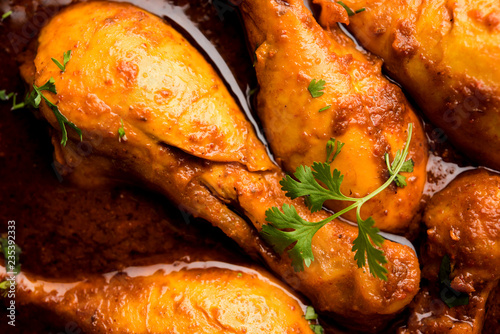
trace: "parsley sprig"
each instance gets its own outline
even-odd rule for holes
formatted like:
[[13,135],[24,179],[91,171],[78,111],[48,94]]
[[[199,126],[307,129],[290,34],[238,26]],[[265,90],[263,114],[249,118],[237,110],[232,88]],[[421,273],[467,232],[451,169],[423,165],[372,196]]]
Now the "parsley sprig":
[[[395,182],[398,187],[404,187],[407,185],[406,181],[406,177],[397,173],[395,173],[394,169],[398,164],[402,157],[402,154],[400,150],[398,150],[392,163],[392,165],[390,162],[388,153],[385,153],[385,159],[388,169],[389,172],[391,176],[395,174],[396,174]],[[413,160],[409,159],[403,163],[403,165],[399,173],[404,172],[413,172],[414,164]]]
[[42,98],[46,102],[49,107],[53,112],[60,127],[62,132],[62,136],[61,143],[64,147],[66,144],[68,139],[66,125],[76,131],[82,141],[82,132],[75,124],[70,121],[60,112],[58,107],[49,100],[47,98],[42,92],[47,91],[52,93],[57,94],[56,88],[54,82],[54,78],[51,77],[45,84],[39,87],[33,84],[33,89],[28,95],[23,103],[22,107],[30,106],[34,108],[39,108]]
[[299,216],[294,206],[285,204],[282,207],[282,211],[276,207],[271,208],[266,211],[266,220],[270,223],[262,227],[261,236],[280,254],[287,250],[292,262],[295,271],[304,271],[304,263],[308,268],[314,259],[311,245],[312,239],[316,232],[329,222],[355,208],[358,226],[358,237],[354,240],[352,250],[355,254],[354,258],[359,268],[368,264],[370,272],[373,276],[387,281],[387,269],[382,266],[388,262],[382,250],[378,249],[384,241],[383,237],[379,235],[379,229],[374,226],[375,222],[371,216],[365,220],[361,218],[361,209],[362,205],[377,195],[390,185],[398,176],[406,162],[412,134],[412,124],[409,124],[407,141],[398,161],[391,170],[392,174],[384,184],[370,194],[362,198],[355,198],[344,195],[340,189],[344,176],[336,169],[331,172],[331,163],[341,151],[343,144],[338,142],[335,150],[335,141],[331,140],[327,146],[327,161],[323,163],[314,162],[312,167],[304,166],[299,166],[294,174],[297,180],[287,175],[280,183],[287,196],[294,199],[305,195],[305,202],[312,213],[321,210],[325,201],[329,200],[348,201],[354,203],[344,209],[319,222],[308,222]]
[[71,50],[69,50],[63,53],[63,64],[60,63],[57,59],[53,58],[50,59],[59,67],[59,69],[63,72],[64,72],[66,68],[66,64],[68,63],[71,58]]

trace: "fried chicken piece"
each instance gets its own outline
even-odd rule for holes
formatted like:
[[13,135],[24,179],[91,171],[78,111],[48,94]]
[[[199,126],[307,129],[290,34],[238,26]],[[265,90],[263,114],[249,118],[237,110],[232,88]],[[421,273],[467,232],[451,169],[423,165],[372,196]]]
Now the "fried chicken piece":
[[[346,144],[331,165],[342,172],[345,176],[341,189],[343,193],[353,197],[364,197],[385,183],[390,176],[384,157],[385,152],[390,153],[391,162],[398,150],[402,150],[408,135],[407,130],[410,122],[414,129],[408,158],[415,162],[413,173],[403,173],[407,178],[407,186],[400,188],[394,184],[363,206],[362,217],[373,216],[377,227],[385,231],[397,233],[405,233],[418,212],[426,178],[427,144],[421,123],[398,87],[390,82],[382,75],[379,61],[358,51],[352,41],[345,37],[339,29],[334,29],[329,32],[322,29],[301,0],[249,0],[241,2],[241,9],[251,47],[255,51],[256,59],[255,67],[260,88],[257,98],[257,110],[273,152],[285,171],[294,172],[299,165],[311,166],[314,161],[323,162],[326,157],[326,144],[332,137]],[[312,80],[325,80],[323,95],[316,98],[307,90]],[[352,204],[344,201],[327,201],[326,206],[336,212]],[[352,221],[356,221],[355,211],[343,215]]]
[[[254,258],[261,259],[290,285],[310,298],[316,309],[337,315],[353,326],[372,328],[379,326],[409,303],[418,290],[420,272],[415,254],[409,247],[387,241],[382,245],[387,258],[388,280],[384,281],[373,277],[366,268],[358,268],[351,250],[358,231],[354,226],[338,221],[328,224],[315,235],[312,245],[315,261],[302,272],[294,272],[288,255],[279,256],[270,250],[257,233],[266,222],[265,211],[271,207],[293,204],[302,218],[315,222],[328,216],[326,212],[311,213],[300,198],[291,202],[280,188],[279,182],[284,175],[269,159],[262,144],[216,73],[197,51],[179,33],[156,17],[132,5],[103,2],[90,2],[72,6],[60,13],[41,31],[38,51],[31,71],[28,62],[23,69],[24,77],[30,82],[29,74],[33,72],[36,86],[41,86],[53,76],[58,94],[44,93],[64,115],[84,132],[84,137],[92,152],[84,159],[73,159],[82,145],[74,130],[69,131],[70,139],[65,147],[59,144],[61,134],[56,131],[54,143],[58,162],[74,170],[75,179],[80,183],[88,182],[94,176],[125,179],[157,190],[195,216],[203,218],[222,230]],[[64,73],[49,59],[61,57],[68,49],[73,51]],[[56,130],[61,130],[52,111],[43,100],[40,111]],[[127,140],[119,140],[118,130],[122,119]],[[361,317],[366,320],[359,324],[354,322]]]
[[[500,3],[496,0],[466,1],[428,1],[392,0],[387,1],[371,0],[346,0],[345,4],[354,10],[365,8],[366,10],[349,18],[349,29],[364,47],[383,59],[386,67],[391,76],[405,87],[437,128],[434,134],[436,139],[445,140],[444,132],[457,148],[481,164],[500,169],[500,79]],[[332,9],[322,15],[324,24],[339,15]],[[320,0],[324,8],[332,8],[331,1]]]
[[[196,262],[189,264],[159,264],[147,267],[131,267],[124,271],[90,276],[81,281],[71,282],[59,282],[41,279],[21,272],[17,277],[16,296],[16,304],[34,306],[49,310],[65,322],[71,322],[86,333],[264,333],[312,333],[301,304],[280,282],[266,274],[250,268],[238,267],[231,269],[221,268],[225,263],[211,262]],[[0,267],[0,276],[5,276],[5,267]]]
[[[411,305],[412,312],[406,333],[481,333],[485,314],[486,303],[491,292],[498,284],[500,277],[500,175],[484,170],[476,170],[462,174],[443,190],[435,195],[428,204],[424,216],[424,221],[428,228],[428,240],[425,246],[423,276],[430,281],[430,287],[421,291]],[[446,254],[450,259],[452,271],[450,279],[452,288],[459,292],[469,294],[469,305],[448,308],[440,299],[440,295],[452,293],[437,289],[437,282],[441,261]]]

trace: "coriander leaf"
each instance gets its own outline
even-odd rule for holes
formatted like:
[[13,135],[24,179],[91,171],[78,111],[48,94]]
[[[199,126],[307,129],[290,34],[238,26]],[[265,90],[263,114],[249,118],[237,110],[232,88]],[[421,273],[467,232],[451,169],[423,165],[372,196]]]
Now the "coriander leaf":
[[321,96],[325,93],[321,91],[325,89],[325,87],[324,86],[326,82],[324,80],[320,79],[320,80],[316,82],[316,79],[313,79],[309,85],[308,88],[308,90],[313,98],[316,98]]
[[33,85],[36,91],[37,89],[38,93],[40,93],[45,90],[50,92],[54,94],[58,94],[57,93],[55,85],[55,81],[53,77],[51,77],[45,84],[39,87],[38,87],[35,85]]
[[77,133],[82,141],[82,131],[73,123],[68,120],[60,111],[57,106],[47,99],[46,95],[43,95],[42,91],[48,91],[52,93],[57,94],[54,78],[51,77],[45,84],[39,87],[33,84],[33,89],[27,96],[24,103],[21,107],[27,106],[31,106],[35,108],[39,108],[42,99],[45,101],[54,114],[59,125],[61,129],[62,135],[61,144],[65,146],[68,138],[67,135],[66,125],[70,127],[77,132]]
[[313,307],[311,306],[307,306],[305,315],[305,319],[308,320],[314,320],[318,319],[318,316],[315,311]]
[[[11,242],[6,238],[0,237],[0,252],[4,253],[6,272],[13,272],[16,276],[20,272],[21,264],[19,258],[21,251],[20,247],[16,244]],[[8,267],[9,261],[14,263],[15,266],[11,267]]]
[[[340,192],[340,186],[343,180],[343,177],[338,170],[334,170],[333,175],[330,170],[330,165],[326,163],[325,164],[314,162],[311,170],[311,168],[307,166],[298,166],[294,175],[298,181],[288,176],[281,180],[282,190],[286,192],[286,196],[294,199],[301,196],[308,196],[306,204],[312,212],[315,212],[321,210],[324,202],[331,199],[344,200],[347,198]],[[328,189],[326,189],[317,182],[315,178],[324,183]]]
[[8,94],[6,94],[6,90],[0,90],[0,100],[5,101],[7,101],[15,94],[12,92]]
[[451,276],[451,265],[449,257],[445,255],[442,260],[440,267],[439,273],[440,287],[441,287],[440,296],[441,300],[450,308],[458,306],[467,305],[469,302],[469,295],[466,293],[458,291],[452,288],[451,285],[450,274]]
[[358,13],[365,11],[367,9],[363,8],[359,9],[355,11],[355,12],[351,9],[345,4],[341,1],[337,1],[337,3],[341,5],[346,11],[348,15],[348,16],[352,16]]
[[331,105],[328,105],[320,109],[319,110],[318,112],[322,112],[329,109],[330,107],[331,109]]
[[[414,163],[412,159],[408,159],[410,160],[405,161],[402,166],[399,173],[396,175],[395,182],[398,187],[404,187],[407,185],[405,176],[398,174],[404,172],[413,172],[414,168]],[[391,165],[389,162],[389,154],[385,152],[385,159],[386,163],[390,176],[395,174],[394,170],[401,160],[402,154],[400,150],[398,150]]]
[[[283,213],[278,208],[274,207],[266,211],[266,219],[270,224],[264,225],[260,234],[268,243],[272,245],[274,249],[277,253],[282,254],[289,246],[294,245],[288,251],[289,256],[292,260],[292,265],[295,271],[304,271],[304,264],[309,267],[314,258],[311,246],[313,235],[326,223],[323,221],[316,223],[307,222],[299,216],[294,206],[285,204],[282,207]],[[284,228],[288,231],[283,231]]]
[[[262,227],[261,235],[279,254],[292,245],[288,252],[295,270],[304,270],[304,261],[307,267],[314,259],[311,246],[312,239],[315,233],[326,224],[334,219],[355,208],[358,225],[358,236],[353,244],[352,251],[356,253],[354,258],[360,268],[368,263],[371,275],[387,281],[387,271],[383,266],[387,261],[383,252],[374,246],[381,246],[384,241],[383,237],[379,235],[379,229],[374,227],[375,221],[370,217],[364,221],[360,215],[362,205],[380,193],[391,184],[402,169],[409,150],[412,134],[412,124],[408,125],[408,136],[403,151],[398,153],[398,160],[393,169],[388,163],[393,173],[387,181],[373,192],[362,198],[350,198],[341,193],[340,188],[343,178],[340,172],[335,169],[332,174],[330,163],[313,162],[312,168],[305,166],[299,166],[294,174],[296,180],[287,175],[280,183],[287,196],[293,199],[305,195],[305,202],[312,212],[320,210],[325,200],[334,199],[354,202],[344,209],[319,222],[308,222],[301,218],[293,206],[283,205],[283,212],[274,207],[266,211],[266,220],[270,223]],[[408,163],[405,168],[409,171],[410,167]],[[319,184],[318,181],[323,183],[326,188]]]
[[120,141],[126,134],[124,128],[124,124],[122,118],[121,121],[121,126],[118,130],[119,137]]
[[[332,138],[327,142],[326,149],[327,150],[326,161],[328,163],[332,163],[335,159],[340,153],[342,148],[345,144],[333,138]],[[336,149],[335,149],[335,144],[337,144]],[[335,150],[335,154],[334,152],[334,148]],[[334,153],[333,156],[332,155],[333,152]]]
[[324,330],[322,326],[318,324],[310,324],[310,327],[314,334],[324,334]]
[[352,250],[355,254],[354,258],[357,262],[358,267],[360,268],[364,266],[367,259],[370,272],[374,277],[378,277],[387,282],[387,269],[382,266],[387,263],[387,261],[382,250],[375,248],[373,244],[374,244],[380,247],[384,241],[384,238],[378,233],[380,232],[378,228],[374,227],[375,222],[372,217],[362,221],[358,211],[357,220],[359,232],[358,233],[358,237],[354,240]]
[[71,57],[71,50],[67,50],[69,51],[63,53],[63,64],[60,63],[57,59],[53,58],[50,59],[58,66],[58,68],[63,72],[64,72],[66,68],[66,65],[69,61]]
[[11,11],[9,11],[5,13],[1,16],[1,21],[3,21],[7,18],[14,12]]

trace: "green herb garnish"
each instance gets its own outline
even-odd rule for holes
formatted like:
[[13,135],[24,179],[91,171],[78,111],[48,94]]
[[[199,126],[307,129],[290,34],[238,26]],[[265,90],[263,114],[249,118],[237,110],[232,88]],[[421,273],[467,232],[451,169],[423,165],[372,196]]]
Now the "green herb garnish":
[[367,262],[371,275],[387,281],[387,270],[383,266],[387,261],[382,250],[375,248],[381,246],[384,240],[379,233],[379,229],[374,226],[374,220],[370,217],[365,220],[361,218],[360,212],[362,205],[385,189],[394,181],[404,165],[408,152],[412,134],[412,124],[409,124],[407,140],[399,161],[392,170],[394,174],[380,187],[370,194],[362,198],[354,198],[343,195],[340,189],[344,176],[335,168],[332,174],[330,163],[340,152],[342,146],[337,145],[334,157],[330,160],[330,156],[334,151],[334,142],[327,145],[327,150],[330,154],[324,163],[314,162],[312,168],[307,166],[299,166],[294,174],[298,181],[287,175],[280,183],[287,196],[293,199],[304,195],[306,204],[312,212],[321,210],[325,201],[334,200],[355,202],[346,208],[319,222],[309,222],[300,217],[293,205],[284,204],[281,211],[276,207],[271,208],[266,211],[266,220],[270,223],[262,227],[261,236],[281,255],[286,249],[292,261],[292,265],[296,271],[304,271],[304,263],[308,268],[314,259],[311,246],[312,239],[316,232],[332,220],[355,208],[358,226],[358,236],[354,241],[352,249],[355,254],[354,258],[357,262],[358,267],[363,267]]
[[355,11],[354,11],[351,9],[345,4],[341,1],[337,1],[337,3],[341,5],[346,11],[348,15],[348,16],[352,16],[358,13],[362,12],[366,10],[366,8],[362,8]]
[[51,59],[59,68],[62,72],[64,72],[67,64],[71,58],[71,50],[69,50],[63,53],[63,64],[62,64],[57,60],[55,58],[51,58]]
[[342,148],[345,144],[333,138],[332,138],[327,142],[326,149],[327,153],[326,154],[326,160],[324,160],[328,163],[332,163],[335,159],[340,153]]
[[[391,165],[389,159],[389,154],[385,152],[385,159],[388,169],[389,173],[391,176],[395,174],[394,170],[395,166],[397,166],[402,157],[401,152],[402,151],[398,150],[392,163]],[[409,159],[403,163],[403,165],[399,173],[404,172],[413,172],[414,167],[414,163],[412,159]],[[404,187],[407,185],[405,176],[398,174],[397,175],[395,179],[395,182],[398,187]]]
[[321,96],[325,93],[321,91],[324,90],[325,87],[323,86],[327,83],[325,81],[321,79],[317,81],[315,80],[317,79],[313,79],[310,83],[308,87],[308,90],[313,98],[316,98]]
[[15,94],[12,92],[8,94],[7,95],[6,90],[0,90],[0,100],[5,101],[7,101]]
[[33,84],[33,90],[29,93],[24,102],[23,106],[31,106],[35,108],[39,108],[42,98],[43,98],[49,107],[53,112],[61,129],[62,133],[62,138],[61,143],[64,147],[68,140],[66,126],[67,125],[76,131],[82,141],[82,133],[80,129],[73,123],[68,120],[59,110],[57,106],[51,102],[43,95],[42,91],[48,91],[52,93],[57,94],[56,88],[54,83],[54,79],[51,77],[45,84],[39,87]]
[[450,279],[451,269],[451,265],[449,257],[445,255],[442,260],[440,267],[439,273],[439,277],[441,289],[440,296],[441,300],[450,308],[458,306],[467,305],[469,302],[469,297],[467,293],[460,292],[452,288]]
[[[317,314],[312,306],[307,306],[305,314],[305,319],[309,321],[310,323],[310,327],[315,334],[323,334],[324,330],[322,326],[318,324],[317,325],[318,314]],[[314,320],[315,324],[311,324]]]
[[319,110],[318,112],[322,112],[329,109],[330,107],[331,109],[331,105],[328,105],[320,109]]
[[14,12],[11,11],[9,11],[5,13],[1,16],[1,21],[3,21],[7,18]]
[[125,138],[126,133],[125,133],[123,120],[121,118],[121,126],[118,130],[119,138],[121,142],[121,140],[124,136]]

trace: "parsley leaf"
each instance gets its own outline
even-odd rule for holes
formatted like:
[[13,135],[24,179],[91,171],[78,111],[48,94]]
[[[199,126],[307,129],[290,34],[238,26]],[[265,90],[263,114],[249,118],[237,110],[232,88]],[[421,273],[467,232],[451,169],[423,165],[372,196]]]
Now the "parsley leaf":
[[56,88],[54,83],[54,79],[51,77],[45,84],[39,87],[33,84],[33,90],[29,93],[24,102],[24,106],[31,106],[35,108],[39,108],[42,99],[45,101],[54,114],[62,132],[61,144],[65,146],[68,138],[67,135],[66,125],[76,131],[82,141],[82,132],[75,124],[71,122],[59,111],[58,107],[49,100],[43,95],[42,91],[48,91],[52,93],[57,94]]
[[325,93],[321,91],[325,89],[324,85],[327,83],[325,81],[321,79],[317,81],[315,80],[317,79],[313,79],[310,83],[308,87],[308,90],[313,98],[316,98],[321,96]]
[[[382,266],[387,263],[387,261],[382,250],[373,247],[373,243],[374,245],[381,247],[385,239],[379,234],[380,230],[374,226],[375,222],[372,217],[362,221],[359,212],[357,214],[357,220],[359,232],[358,237],[354,240],[352,249],[355,253],[354,259],[357,261],[357,264],[360,268],[365,265],[367,258],[370,272],[375,277],[386,277],[387,269]],[[358,205],[358,211],[360,208]]]
[[362,12],[366,10],[366,8],[362,8],[355,11],[354,11],[351,9],[345,4],[341,1],[337,1],[337,3],[341,5],[346,11],[348,15],[348,16],[352,16],[358,13]]
[[452,288],[450,279],[451,269],[451,265],[449,257],[446,254],[443,258],[440,266],[439,275],[440,284],[441,288],[440,297],[445,304],[450,308],[458,306],[467,305],[469,302],[469,295],[466,293],[460,292]]
[[[316,232],[329,222],[355,208],[358,226],[358,236],[354,241],[352,249],[355,254],[354,258],[360,268],[368,264],[371,275],[387,281],[387,271],[383,266],[387,261],[382,251],[375,246],[380,247],[384,241],[383,237],[379,235],[379,229],[374,227],[375,221],[370,217],[364,220],[361,217],[360,211],[363,204],[380,193],[396,179],[406,162],[412,134],[412,124],[408,126],[408,136],[405,146],[392,170],[391,176],[382,186],[363,198],[353,198],[345,196],[340,189],[344,176],[335,168],[332,173],[329,161],[333,161],[342,148],[343,143],[337,142],[337,149],[333,158],[329,160],[334,148],[335,140],[331,139],[327,145],[328,161],[323,163],[314,162],[312,167],[304,166],[299,166],[294,174],[297,180],[287,175],[280,183],[287,196],[293,199],[305,195],[305,203],[312,212],[319,211],[326,200],[336,200],[353,202],[353,204],[323,220],[318,222],[309,222],[300,217],[293,205],[284,204],[281,211],[276,207],[271,208],[266,211],[266,220],[270,223],[262,227],[261,236],[271,245],[277,253],[282,254],[286,249],[292,261],[292,265],[296,271],[304,270],[304,265],[309,266],[314,259],[312,251],[312,239]],[[409,170],[408,163],[404,169]]]
[[[326,148],[327,152],[326,157],[326,162],[328,163],[332,163],[341,151],[342,147],[346,144],[332,138],[327,142]],[[337,144],[336,149],[335,148],[335,144]],[[333,152],[333,157],[332,155]]]
[[14,12],[11,11],[9,11],[5,13],[1,16],[1,21],[3,21],[7,18]]
[[[408,159],[410,160],[405,161],[402,166],[400,172],[396,174],[395,182],[398,187],[403,187],[407,186],[406,179],[406,177],[399,174],[399,173],[404,172],[413,172],[414,168],[414,163],[412,159]],[[389,159],[389,154],[385,152],[385,159],[389,172],[391,176],[395,174],[394,169],[399,163],[402,158],[402,154],[400,150],[398,150],[392,163],[393,164],[390,164]]]
[[126,134],[125,132],[123,120],[121,118],[121,126],[118,130],[119,138],[120,142],[122,139],[122,137],[125,142],[126,140]]
[[319,110],[318,112],[322,112],[331,108],[331,105],[328,105],[320,109]]
[[[266,220],[272,223],[263,226],[261,235],[268,243],[272,245],[275,251],[281,254],[291,245],[294,244],[287,252],[292,260],[292,265],[295,271],[304,271],[304,262],[308,267],[314,259],[311,247],[312,238],[317,231],[324,225],[321,222],[317,223],[308,222],[301,218],[296,211],[295,207],[284,204],[282,208],[282,213],[278,208],[274,207],[266,211]],[[295,229],[292,231],[283,231],[283,229]]]
[[55,58],[51,58],[51,59],[59,68],[62,72],[64,72],[66,68],[66,64],[68,63],[71,58],[71,50],[69,50],[63,53],[63,64],[62,64],[57,60]]
[[[309,321],[310,323],[310,327],[315,334],[323,334],[324,330],[322,326],[318,324],[317,325],[318,314],[317,314],[312,306],[307,306],[305,315],[305,319]],[[315,324],[311,323],[312,321],[316,322]]]

